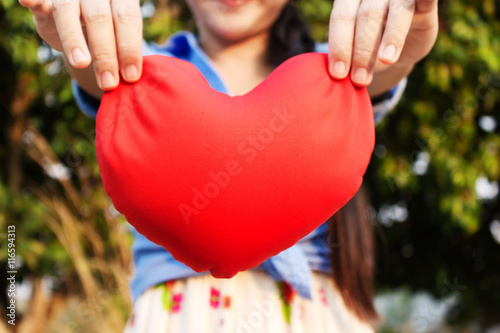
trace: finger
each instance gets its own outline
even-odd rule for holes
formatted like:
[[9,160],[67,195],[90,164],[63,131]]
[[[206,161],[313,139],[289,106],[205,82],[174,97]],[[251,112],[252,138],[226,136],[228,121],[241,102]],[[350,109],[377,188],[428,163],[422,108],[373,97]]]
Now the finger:
[[387,22],[382,41],[380,47],[378,56],[380,61],[386,64],[394,64],[399,58],[412,23],[415,9],[415,4],[414,0],[391,0],[389,8],[389,13]]
[[42,6],[46,0],[19,0],[19,3],[23,6],[27,8],[31,9]]
[[369,84],[373,77],[373,69],[382,32],[384,22],[387,14],[388,0],[364,0],[359,9],[357,17],[352,64],[351,79],[356,85],[365,86]]
[[119,66],[123,79],[129,82],[134,82],[139,79],[142,69],[142,17],[139,2],[138,0],[123,0],[121,1],[112,1],[112,9],[117,42]]
[[109,90],[114,88],[119,84],[118,66],[118,62],[116,50],[116,45],[114,29],[112,17],[110,0],[82,0],[81,5],[83,19],[85,23],[88,40],[91,52],[98,85],[102,90]]
[[80,9],[78,0],[52,0],[52,9],[54,21],[62,44],[63,50],[71,65],[77,68],[86,68],[90,63],[90,56],[80,23]]
[[52,5],[50,0],[19,0],[19,3],[30,10],[33,16],[33,20],[36,28],[39,34],[48,35],[53,35],[57,34],[57,30],[52,15]]
[[437,10],[438,4],[438,0],[417,0],[416,3],[416,12],[419,13],[427,13]]
[[329,67],[330,73],[335,79],[344,79],[348,74],[351,63],[356,17],[360,2],[360,0],[336,0],[334,4],[330,18],[329,33],[328,44],[329,42]]

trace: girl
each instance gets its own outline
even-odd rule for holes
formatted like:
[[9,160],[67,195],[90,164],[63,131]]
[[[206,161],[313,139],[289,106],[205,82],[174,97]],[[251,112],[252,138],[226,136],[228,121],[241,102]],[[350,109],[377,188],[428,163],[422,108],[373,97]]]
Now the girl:
[[[68,70],[72,77],[75,97],[82,110],[95,117],[103,91],[113,89],[118,85],[120,76],[127,82],[135,82],[141,75],[141,55],[160,54],[177,57],[191,62],[199,69],[214,89],[232,95],[245,94],[265,79],[277,65],[297,54],[314,51],[329,53],[330,72],[334,78],[341,79],[349,75],[355,84],[368,87],[377,120],[391,109],[400,97],[413,65],[430,51],[437,35],[437,0],[335,0],[331,17],[328,44],[315,44],[299,14],[294,0],[186,0],[196,22],[198,35],[183,31],[172,35],[164,45],[142,43],[142,23],[138,0],[19,0],[32,11],[38,33],[52,47],[63,52]],[[377,316],[372,302],[373,262],[372,226],[366,215],[367,204],[360,192],[349,203],[327,222],[290,248],[262,263],[258,268],[239,273],[233,279],[216,279],[205,273],[198,274],[172,258],[169,253],[132,229],[135,237],[133,251],[136,270],[131,286],[134,307],[125,330],[131,332],[371,332]]]

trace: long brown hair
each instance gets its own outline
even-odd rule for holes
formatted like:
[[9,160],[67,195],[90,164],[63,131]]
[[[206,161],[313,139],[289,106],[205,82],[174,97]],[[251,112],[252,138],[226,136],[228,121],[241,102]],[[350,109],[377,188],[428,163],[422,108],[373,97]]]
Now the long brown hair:
[[[344,299],[346,306],[354,312],[360,319],[373,322],[379,319],[373,303],[374,261],[374,227],[369,217],[369,204],[365,193],[361,188],[356,195],[345,206],[329,219],[329,244],[331,253],[332,273],[335,283]],[[297,6],[296,0],[291,0],[285,6],[281,14],[272,27],[268,47],[268,58],[270,63],[279,64],[291,57],[306,52],[314,52],[315,44],[307,24],[304,20]]]
[[355,196],[341,209],[329,219],[329,239],[331,254],[332,274],[346,305],[357,314],[361,320],[376,322],[379,318],[373,303],[373,290],[375,261],[374,250],[374,227],[369,214],[369,203],[362,187]]

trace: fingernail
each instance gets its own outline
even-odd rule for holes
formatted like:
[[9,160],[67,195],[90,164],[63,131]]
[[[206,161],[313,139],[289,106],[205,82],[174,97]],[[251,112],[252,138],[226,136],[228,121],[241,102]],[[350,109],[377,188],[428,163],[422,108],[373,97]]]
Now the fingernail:
[[392,60],[391,61],[395,60],[396,54],[396,49],[394,45],[390,44],[384,48],[382,55],[382,57],[388,60]]
[[86,58],[85,55],[81,49],[77,48],[74,48],[72,52],[73,64],[76,65],[85,62]]
[[333,67],[332,74],[335,77],[344,77],[346,73],[346,64],[342,61],[336,61]]
[[114,77],[111,72],[107,71],[101,74],[101,87],[104,89],[113,87],[115,85],[115,81]]
[[126,81],[133,81],[138,79],[139,77],[139,73],[138,68],[134,65],[128,65],[125,69],[124,73]]
[[357,83],[361,84],[365,84],[368,80],[368,73],[366,69],[364,68],[359,68],[355,73],[353,80]]

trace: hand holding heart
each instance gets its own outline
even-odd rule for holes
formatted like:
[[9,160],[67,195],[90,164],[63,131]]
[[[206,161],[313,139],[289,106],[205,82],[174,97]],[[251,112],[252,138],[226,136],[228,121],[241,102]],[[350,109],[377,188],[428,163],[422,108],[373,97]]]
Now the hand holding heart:
[[166,249],[178,260],[199,272],[209,270],[216,277],[231,277],[239,271],[250,269],[292,245],[323,223],[340,208],[358,191],[374,145],[373,109],[366,89],[355,87],[349,79],[335,81],[329,76],[327,54],[310,53],[291,58],[276,69],[267,79],[246,95],[231,97],[210,88],[201,73],[191,64],[182,60],[160,56],[144,57],[144,76],[134,84],[121,83],[118,88],[105,94],[98,112],[96,146],[98,162],[105,188],[115,206],[140,233]]
[[[335,0],[330,19],[329,35],[329,48],[330,71],[335,78],[342,79],[349,75],[356,84],[362,86],[369,85],[372,79],[376,60],[389,65],[404,65],[413,64],[429,53],[436,39],[438,28],[438,0]],[[128,82],[134,82],[139,79],[142,69],[141,55],[142,39],[142,28],[141,9],[138,0],[116,1],[79,0],[67,1],[40,0],[18,0],[21,4],[31,10],[38,33],[47,44],[64,53],[70,64],[76,68],[85,68],[93,62],[96,80],[100,89],[106,90],[113,89],[118,83],[120,75]]]

